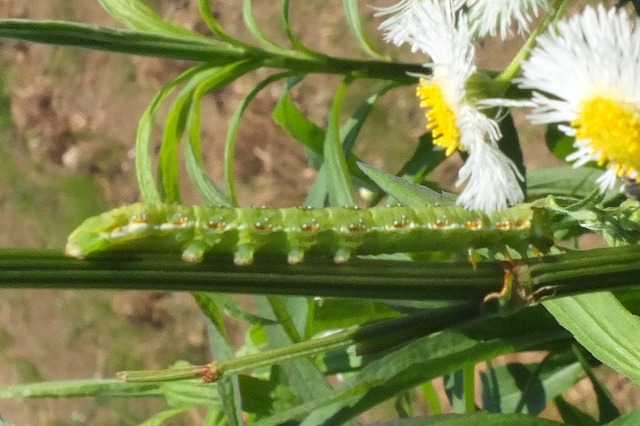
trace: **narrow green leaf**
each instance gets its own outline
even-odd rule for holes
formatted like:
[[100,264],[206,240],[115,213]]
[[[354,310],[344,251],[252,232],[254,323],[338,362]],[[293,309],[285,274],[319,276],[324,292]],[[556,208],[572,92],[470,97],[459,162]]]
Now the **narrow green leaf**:
[[571,332],[577,341],[602,362],[640,384],[640,341],[637,337],[640,326],[640,318],[630,313],[611,293],[605,292],[553,299],[543,302],[544,307],[551,312],[561,325]]
[[266,36],[261,30],[256,21],[253,13],[252,0],[243,0],[242,14],[245,26],[251,35],[259,42],[272,52],[279,53],[289,52],[289,50],[281,47],[270,40]]
[[[203,97],[212,91],[216,90],[258,67],[260,62],[252,61],[241,61],[221,68],[202,81],[194,91],[189,124],[189,143],[191,155],[187,155],[187,170],[193,183],[208,203],[215,205],[237,205],[234,195],[229,197],[222,194],[215,184],[209,178],[205,169],[201,151],[201,116],[200,109]],[[225,171],[227,167],[227,150],[225,146]]]
[[[533,170],[528,172],[528,197],[532,200],[544,197],[548,195],[574,197],[580,199],[585,198],[592,194],[599,186],[596,181],[602,174],[601,170],[583,167],[579,168],[575,168],[568,166],[562,166],[558,167],[552,167]],[[613,190],[609,190],[604,194],[603,203],[608,203],[620,195],[618,189]]]
[[535,364],[510,363],[496,367],[490,366],[486,372],[481,373],[483,409],[490,412],[503,413],[519,412],[532,415],[537,415],[556,397],[579,381],[583,376],[582,369],[571,353],[560,356],[547,356],[542,362]]
[[524,159],[516,127],[511,113],[509,113],[504,116],[500,122],[500,130],[502,134],[502,138],[498,142],[498,146],[507,156],[507,157],[513,161],[517,169],[525,180],[519,184],[526,196],[526,186],[527,172],[524,163]]
[[135,157],[136,175],[139,187],[143,201],[151,203],[159,203],[161,199],[157,189],[153,171],[153,162],[151,156],[151,137],[157,111],[160,105],[172,92],[179,84],[189,80],[196,75],[208,69],[204,66],[197,66],[189,69],[179,75],[164,86],[154,97],[147,107],[139,121],[136,139],[136,153]]
[[464,377],[464,401],[465,413],[469,414],[476,411],[475,400],[475,365],[468,365],[463,369]]
[[193,93],[190,87],[185,87],[170,109],[165,120],[160,150],[158,158],[158,179],[160,183],[160,192],[164,203],[181,203],[179,175],[180,162],[178,154],[179,145],[185,130],[190,110],[193,100]]
[[[220,396],[217,391],[215,386],[203,385],[202,380],[188,380],[184,381],[178,381],[166,382],[162,384],[161,389],[168,405],[173,408],[186,407],[212,407],[220,409],[222,405]],[[176,368],[183,367],[189,363],[181,362],[175,365]]]
[[[207,331],[213,357],[218,360],[227,360],[234,357],[234,353],[224,320],[218,307],[216,300],[216,295],[208,293],[195,293],[194,297],[203,312],[210,320],[207,326]],[[238,376],[225,376],[216,382],[216,388],[220,397],[222,408],[226,416],[226,423],[232,426],[239,426],[243,424],[242,411],[241,393]]]
[[281,13],[283,24],[284,29],[289,40],[294,48],[298,51],[310,56],[321,56],[321,54],[313,51],[305,46],[298,38],[295,34],[291,26],[289,18],[289,6],[290,0],[281,0]]
[[358,163],[359,168],[372,179],[380,188],[403,204],[409,206],[414,206],[418,207],[432,204],[447,205],[454,205],[456,199],[453,194],[439,193],[425,186],[414,184],[404,179],[388,173],[380,169],[362,163]]
[[203,426],[227,426],[227,418],[224,412],[220,410],[213,409],[209,409],[206,416],[204,420]]
[[236,108],[229,122],[226,136],[224,152],[224,179],[225,191],[233,205],[237,205],[237,193],[235,184],[234,169],[234,155],[236,139],[239,125],[244,112],[256,95],[262,91],[267,86],[272,83],[285,78],[292,78],[296,75],[292,72],[283,72],[268,77],[260,82],[247,94]]
[[586,359],[580,348],[574,346],[574,351],[581,365],[591,382],[597,397],[599,416],[598,423],[603,424],[612,421],[619,417],[621,413],[615,404],[615,402],[610,392],[598,378],[593,371],[592,367]]
[[289,90],[302,80],[302,76],[297,76],[289,79],[281,97],[277,103],[272,114],[274,121],[292,136],[298,142],[318,155],[322,155],[323,143],[325,136],[325,131],[319,126],[309,120],[297,107],[293,101]]
[[205,296],[205,299],[213,303],[224,311],[230,318],[253,325],[260,325],[273,324],[276,322],[266,318],[253,314],[244,309],[231,295],[222,293],[196,293],[197,298],[196,299],[200,305],[201,309],[205,309],[201,303],[201,297]]
[[563,161],[566,161],[566,157],[576,149],[573,146],[574,139],[566,135],[558,129],[557,124],[548,126],[545,134],[545,138],[547,146],[551,152],[557,158]]
[[232,207],[233,203],[228,198],[224,196],[220,190],[207,173],[201,158],[197,158],[193,148],[194,134],[190,127],[189,136],[189,143],[184,146],[185,165],[189,178],[208,205]]
[[[325,172],[321,171],[321,167],[323,163],[323,145],[326,138],[326,133],[324,129],[307,119],[297,107],[293,101],[289,92],[289,89],[299,82],[301,78],[296,78],[289,81],[284,91],[282,96],[274,108],[273,115],[274,122],[279,125],[306,149],[310,164],[319,171],[318,178],[318,183],[314,184],[315,198],[322,201],[323,197],[324,186],[322,183],[324,179],[328,179]],[[351,175],[358,179],[361,184],[373,188],[374,186],[369,177],[364,174],[357,166],[358,159],[353,153],[349,153],[346,160],[349,171]],[[324,203],[315,204],[310,202],[306,204],[316,207],[324,207]],[[349,133],[354,134],[346,129],[345,134]]]
[[64,397],[74,397],[107,396],[113,397],[120,396],[128,397],[147,396],[162,396],[161,385],[154,383],[131,383],[116,379],[91,379],[87,380],[73,380],[41,382],[25,384],[5,386],[0,387],[0,399],[17,398]]
[[227,332],[223,316],[218,306],[216,294],[201,292],[194,292],[193,296],[200,309],[220,336],[215,336],[216,340],[220,338],[224,339],[224,345],[215,345],[219,348],[223,348],[227,351],[225,353],[219,354],[223,359],[227,359],[233,356],[233,352],[231,349],[230,338]]
[[348,24],[360,43],[361,48],[370,55],[380,59],[386,59],[380,53],[375,50],[371,42],[367,36],[362,25],[362,22],[360,18],[358,2],[351,0],[343,0],[343,7]]
[[442,405],[436,389],[432,381],[425,381],[420,387],[420,388],[431,413],[438,415],[443,413]]
[[[158,177],[162,185],[161,187],[164,203],[180,202],[179,168],[180,164],[179,155],[179,146],[188,124],[190,125],[189,140],[193,153],[190,175],[197,178],[205,172],[196,168],[203,169],[200,142],[200,105],[202,97],[207,93],[220,87],[232,81],[241,75],[255,68],[255,63],[248,61],[243,61],[220,68],[211,68],[193,76],[182,90],[167,114],[158,161]],[[210,182],[199,189],[214,202],[229,203]],[[194,183],[202,183],[202,180],[198,180]]]
[[364,101],[355,112],[342,126],[340,130],[340,136],[345,154],[349,154],[354,147],[356,139],[378,100],[390,90],[397,87],[397,83],[388,83],[381,87]]
[[[269,380],[259,379],[253,376],[241,375],[239,377],[242,392],[243,410],[248,413],[253,415],[258,419],[266,417],[278,411],[290,408],[301,402],[300,399],[295,396],[288,387],[284,376],[280,367],[275,365],[270,368]],[[248,424],[252,423],[250,418]]]
[[216,386],[222,398],[223,407],[227,426],[241,426],[245,425],[243,417],[240,389],[237,376],[232,377],[224,377],[216,382]]
[[208,0],[198,0],[198,6],[201,17],[209,29],[220,39],[232,45],[250,49],[252,47],[229,35],[220,24],[216,18],[211,7],[211,2]]
[[422,181],[426,175],[432,171],[441,163],[446,159],[445,150],[433,144],[433,139],[431,133],[427,132],[422,135],[419,139],[419,143],[411,157],[403,166],[398,174],[399,176],[406,177],[411,176],[414,183],[418,183]]
[[[430,173],[441,163],[446,159],[445,150],[433,144],[433,140],[430,132],[426,132],[419,138],[417,147],[412,155],[401,168],[397,176],[404,178],[415,184],[419,184],[423,182],[426,176]],[[379,203],[384,196],[384,192],[379,192],[372,200],[370,205],[375,205]]]
[[[194,297],[200,308],[209,320],[207,327],[207,332],[211,348],[211,352],[214,359],[221,360],[227,360],[234,357],[234,353],[223,316],[222,316],[215,299],[215,295],[207,293],[195,293]],[[226,423],[230,425],[237,426],[242,425],[241,391],[237,376],[225,376],[216,382],[215,388],[217,391],[222,402],[221,407],[226,415]]]
[[200,39],[206,39],[203,35],[189,30],[179,25],[163,19],[152,10],[139,0],[98,0],[99,4],[113,17],[118,21],[133,30],[171,35],[185,36]]
[[[307,358],[298,358],[280,364],[281,369],[285,372],[289,386],[294,393],[303,401],[311,401],[316,398],[327,395],[331,392],[331,388],[319,370]],[[292,344],[291,340],[281,325],[266,325],[264,328],[269,338],[269,343],[275,347],[283,347]],[[265,297],[257,296],[253,298],[260,315],[269,318],[276,320],[271,307]]]
[[203,62],[207,62],[210,66],[226,64],[247,58],[247,51],[212,39],[169,35],[157,33],[115,29],[87,24],[63,21],[10,19],[0,20],[0,38],[11,38],[60,46],[71,46],[129,54],[156,57],[162,57]]
[[465,407],[464,370],[458,370],[450,374],[444,375],[444,381],[445,391],[453,412],[457,414],[462,414],[466,412]]
[[163,424],[167,420],[178,415],[188,411],[191,407],[182,407],[166,410],[161,411],[155,414],[151,417],[139,424],[139,426],[159,426]]
[[328,203],[328,198],[327,179],[325,169],[321,168],[318,172],[312,185],[308,192],[303,205],[318,208],[325,207]]
[[[379,89],[365,100],[356,111],[340,128],[340,137],[343,151],[347,159],[347,165],[352,174],[352,166],[354,158],[352,152],[356,140],[359,133],[377,101],[388,91],[396,86],[396,84],[391,83],[384,86]],[[329,181],[327,176],[330,172],[324,163],[317,167],[318,173],[311,192],[308,197],[308,205],[316,207],[323,207],[329,196],[330,187],[328,185]],[[371,187],[370,183],[361,181],[367,187]]]
[[273,296],[271,295],[266,297],[278,322],[293,344],[294,343],[298,343],[302,341],[302,338],[293,321],[281,297],[279,296]]
[[343,101],[352,78],[347,77],[336,90],[323,145],[324,161],[323,165],[327,168],[327,175],[329,187],[329,199],[331,204],[335,206],[356,206],[356,201],[354,195],[354,189],[342,146],[340,138],[340,113]]
[[243,404],[243,410],[259,417],[263,417],[273,413],[274,395],[276,394],[278,385],[274,380],[265,380],[254,376],[244,375],[239,375],[239,380]]
[[401,314],[396,310],[389,307],[388,304],[382,302],[362,299],[327,298],[316,304],[311,323],[307,328],[306,337],[310,337],[323,332],[331,330],[344,329],[352,326],[365,324],[370,322],[399,317]]
[[589,415],[583,412],[573,405],[569,403],[560,395],[559,395],[554,398],[555,404],[564,422],[571,425],[590,426],[597,426],[599,423]]
[[445,376],[445,390],[454,413],[472,413],[476,411],[475,402],[475,365],[471,364],[459,370]]
[[408,418],[413,417],[413,408],[411,402],[411,393],[407,392],[403,392],[403,393],[397,396],[394,406],[397,413],[400,418]]

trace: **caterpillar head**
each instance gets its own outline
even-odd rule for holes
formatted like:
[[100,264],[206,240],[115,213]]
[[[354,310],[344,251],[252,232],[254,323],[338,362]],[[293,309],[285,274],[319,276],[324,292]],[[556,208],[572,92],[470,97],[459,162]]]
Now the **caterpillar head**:
[[145,233],[148,226],[147,210],[140,204],[127,206],[86,219],[79,227],[72,232],[68,238],[65,250],[67,256],[83,259],[96,253],[100,253],[113,246],[138,239],[141,234]]

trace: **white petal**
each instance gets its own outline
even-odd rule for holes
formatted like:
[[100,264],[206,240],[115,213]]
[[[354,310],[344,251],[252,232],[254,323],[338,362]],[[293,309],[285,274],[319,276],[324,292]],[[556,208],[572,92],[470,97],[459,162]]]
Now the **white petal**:
[[458,198],[457,203],[471,210],[479,210],[489,213],[498,210],[503,210],[509,205],[519,203],[525,198],[519,183],[520,175],[515,165],[506,155],[496,148],[486,144],[479,144],[470,154],[465,164],[460,170],[457,186],[466,181],[466,186]]
[[549,1],[545,0],[467,0],[466,3],[468,10],[469,20],[480,38],[486,35],[496,36],[498,33],[503,41],[510,36],[512,23],[516,23],[516,30],[518,34],[528,33],[530,25],[534,17],[538,16],[539,10],[543,10],[547,9]]

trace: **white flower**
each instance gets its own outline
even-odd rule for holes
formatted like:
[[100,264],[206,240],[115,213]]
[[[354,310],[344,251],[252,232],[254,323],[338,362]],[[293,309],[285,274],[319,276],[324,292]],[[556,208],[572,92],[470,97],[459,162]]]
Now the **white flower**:
[[498,149],[497,142],[501,137],[498,124],[481,111],[481,105],[486,105],[486,100],[476,99],[476,93],[471,97],[467,89],[470,78],[478,75],[475,63],[475,49],[472,43],[472,33],[464,18],[455,12],[462,2],[424,0],[422,1],[404,1],[392,8],[385,9],[382,14],[394,14],[380,26],[386,31],[386,39],[400,45],[408,42],[413,49],[421,51],[432,60],[428,65],[432,70],[432,76],[422,76],[417,91],[421,107],[426,109],[427,127],[432,133],[435,145],[445,147],[447,156],[458,150],[468,152],[468,159],[460,171],[456,185],[466,184],[457,202],[468,209],[489,212],[505,209],[507,205],[522,201],[523,194],[518,182],[522,177],[513,162]]
[[[454,12],[464,7],[467,22],[475,35],[482,37],[489,35],[494,36],[498,34],[504,40],[512,34],[511,28],[514,22],[517,34],[524,34],[529,32],[532,19],[538,16],[540,10],[547,10],[549,0],[441,0],[437,2],[444,7],[449,7]],[[380,9],[380,13],[392,15],[379,29],[388,30],[386,40],[398,44],[405,36],[408,31],[406,23],[413,21],[413,16],[421,13],[424,9],[422,4],[434,2],[427,0],[403,0],[393,6]]]
[[517,34],[524,34],[529,32],[529,27],[533,18],[538,16],[539,11],[547,9],[548,4],[548,0],[466,0],[465,4],[468,8],[467,12],[469,21],[475,30],[478,36],[482,37],[488,35],[494,36],[498,33],[503,41],[510,36],[512,25],[515,21]]
[[522,64],[523,77],[518,80],[521,87],[534,89],[533,101],[537,106],[529,118],[535,123],[562,123],[559,127],[568,136],[575,137],[574,150],[566,159],[578,167],[592,161],[607,167],[607,172],[599,178],[600,190],[604,191],[613,187],[619,177],[639,181],[640,154],[640,25],[637,18],[630,18],[624,10],[606,9],[600,5],[596,8],[588,7],[580,14],[559,23],[555,29],[539,37],[529,59]]

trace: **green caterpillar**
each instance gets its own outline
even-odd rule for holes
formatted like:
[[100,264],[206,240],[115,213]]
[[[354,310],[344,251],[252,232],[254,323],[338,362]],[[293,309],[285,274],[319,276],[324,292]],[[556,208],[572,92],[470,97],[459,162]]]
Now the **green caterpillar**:
[[443,251],[455,252],[485,248],[496,251],[504,251],[508,246],[525,256],[532,247],[545,253],[553,243],[548,225],[538,209],[525,203],[490,215],[481,212],[465,210],[458,206],[436,206],[414,207],[397,206],[362,209],[334,207],[324,208],[236,208],[137,203],[112,210],[86,220],[69,237],[66,249],[66,255],[78,258],[98,256],[114,250],[137,249],[178,250],[186,262],[200,262],[206,253],[220,253],[233,254],[236,266],[252,264],[255,252],[287,256],[289,264],[299,264],[308,255],[330,255],[337,264],[345,262],[353,255],[362,255]]

